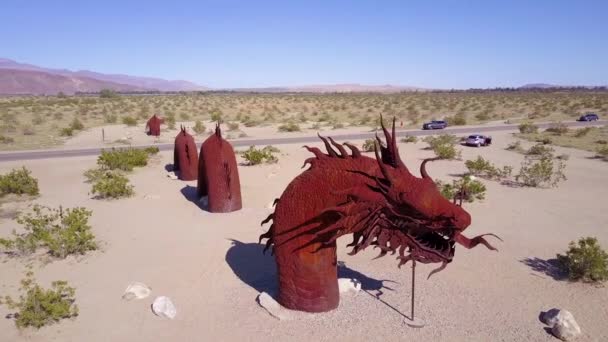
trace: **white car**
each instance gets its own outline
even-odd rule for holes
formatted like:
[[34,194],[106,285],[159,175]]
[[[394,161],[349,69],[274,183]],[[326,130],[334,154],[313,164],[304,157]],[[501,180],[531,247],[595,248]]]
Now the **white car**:
[[467,146],[474,146],[478,147],[483,146],[487,146],[491,144],[492,140],[491,136],[487,136],[477,134],[468,136],[465,142]]

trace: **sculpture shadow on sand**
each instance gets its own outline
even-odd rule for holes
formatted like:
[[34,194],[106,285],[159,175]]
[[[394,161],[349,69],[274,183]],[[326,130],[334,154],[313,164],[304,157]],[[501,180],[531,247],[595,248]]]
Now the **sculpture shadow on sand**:
[[194,186],[186,185],[185,187],[180,190],[180,191],[184,197],[185,198],[190,202],[191,202],[199,208],[205,211],[208,211],[208,207],[205,200],[203,199],[199,200],[199,198],[197,192],[197,188]]

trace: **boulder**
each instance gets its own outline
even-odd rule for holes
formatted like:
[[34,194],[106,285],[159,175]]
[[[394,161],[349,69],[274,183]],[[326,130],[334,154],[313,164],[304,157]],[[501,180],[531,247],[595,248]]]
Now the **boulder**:
[[551,333],[556,337],[564,341],[571,341],[575,339],[581,334],[581,330],[573,315],[569,311],[565,310],[556,309],[552,309],[542,314],[542,319],[545,323],[551,327]]

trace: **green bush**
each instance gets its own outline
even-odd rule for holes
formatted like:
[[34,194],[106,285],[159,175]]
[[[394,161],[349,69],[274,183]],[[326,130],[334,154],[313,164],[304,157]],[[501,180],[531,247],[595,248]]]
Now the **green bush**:
[[71,124],[70,123],[70,128],[73,130],[80,130],[84,129],[84,125],[83,124],[78,118],[74,118]]
[[18,310],[15,314],[9,315],[15,319],[15,323],[18,328],[22,328],[31,327],[40,328],[46,325],[56,323],[63,319],[72,318],[78,316],[78,308],[75,304],[75,289],[69,286],[66,281],[53,281],[50,289],[45,289],[35,283],[32,272],[31,271],[26,274],[26,278],[21,281],[21,294],[18,300],[13,299],[7,295],[0,303],[5,305],[12,310]]
[[158,147],[156,146],[150,146],[152,147],[148,147],[144,148],[144,151],[149,155],[155,155],[159,153],[160,151]]
[[294,132],[301,131],[301,130],[298,124],[293,122],[289,122],[279,126],[278,129],[281,132]]
[[470,176],[467,175],[457,180],[453,180],[452,183],[444,183],[440,181],[436,181],[436,184],[441,193],[446,199],[451,200],[455,198],[459,198],[461,191],[463,191],[463,200],[470,203],[476,200],[485,200],[486,186],[481,181],[477,180]]
[[99,177],[95,179],[92,188],[91,193],[97,197],[95,198],[106,199],[115,199],[129,197],[134,194],[133,186],[129,184],[129,179],[118,171],[104,171]]
[[539,137],[539,138],[535,140],[535,141],[544,145],[549,145],[553,143],[553,140],[551,138],[547,137]]
[[60,135],[63,136],[73,136],[74,130],[70,127],[65,127],[60,130]]
[[146,150],[140,149],[127,148],[125,149],[113,149],[109,151],[105,150],[102,150],[101,154],[98,158],[97,163],[102,169],[109,170],[113,170],[132,171],[134,167],[142,167],[147,165],[149,154]]
[[465,164],[470,174],[484,178],[491,179],[495,179],[499,180],[507,177],[511,175],[513,167],[509,166],[504,166],[501,170],[489,161],[480,156],[479,156],[474,160],[467,160]]
[[20,214],[16,221],[23,226],[25,233],[19,233],[13,231],[13,239],[0,239],[0,245],[10,253],[21,255],[31,254],[39,248],[45,248],[52,257],[64,258],[72,254],[84,254],[88,251],[97,249],[97,244],[87,221],[93,212],[81,207],[65,210],[61,207],[57,209],[35,205],[32,213]]
[[546,129],[546,132],[555,133],[553,134],[559,135],[563,135],[568,133],[569,131],[568,127],[563,123],[561,122],[556,122],[558,123],[553,123],[550,127]]
[[201,134],[205,133],[206,128],[204,124],[199,120],[197,120],[194,125],[193,130],[196,134]]
[[104,122],[109,124],[113,124],[117,122],[118,120],[118,119],[117,115],[111,114],[108,114],[104,115]]
[[567,274],[570,280],[574,281],[581,280],[585,282],[600,282],[608,280],[608,254],[600,247],[596,238],[589,237],[579,239],[578,246],[573,240],[569,245],[569,249],[565,255],[558,254],[557,258],[560,265]]
[[427,136],[421,140],[425,142],[429,145],[429,149],[434,150],[437,146],[444,145],[454,145],[459,142],[460,138],[454,135],[446,134],[442,134],[434,136],[432,135]]
[[10,193],[19,195],[24,194],[35,196],[39,194],[38,180],[31,176],[31,171],[23,167],[20,169],[13,169],[8,174],[0,175],[0,197]]
[[136,126],[137,124],[137,119],[134,117],[128,116],[126,116],[122,118],[122,123],[128,126]]
[[446,117],[445,121],[449,124],[447,125],[454,126],[465,125],[467,124],[466,117],[464,114],[460,113],[455,115],[454,116]]
[[548,147],[541,143],[531,146],[529,150],[525,152],[526,155],[531,156],[545,156],[552,157],[554,153],[554,149],[550,147]]
[[373,139],[368,139],[366,140],[365,140],[362,146],[362,150],[365,152],[369,152],[374,151],[376,141]]
[[13,138],[1,135],[0,136],[0,144],[7,144],[14,143],[14,139]]
[[414,143],[418,142],[418,138],[415,136],[407,135],[407,136],[401,139],[400,142],[405,143]]
[[271,146],[267,146],[261,149],[257,149],[252,145],[248,150],[241,152],[241,156],[246,160],[248,165],[257,165],[263,163],[276,163],[278,160],[278,158],[272,154],[279,151],[276,148]]
[[513,151],[521,153],[525,153],[525,151],[523,147],[522,148],[521,143],[520,141],[516,141],[516,142],[509,144],[506,148],[506,150]]
[[519,128],[520,133],[525,133],[523,134],[532,133],[537,133],[538,131],[538,126],[535,125],[535,124],[527,122],[523,122],[525,123],[521,123],[518,128]]
[[586,128],[578,129],[576,130],[574,134],[575,137],[580,138],[585,136],[594,128],[592,127],[584,127]]
[[434,154],[441,159],[451,160],[454,159],[459,159],[461,156],[461,152],[456,149],[454,145],[449,144],[446,144],[442,145],[438,145],[432,150],[436,153]]
[[608,146],[604,145],[597,149],[596,156],[598,158],[600,158],[606,161],[608,161]]
[[542,187],[544,186],[557,187],[558,183],[567,179],[563,172],[566,166],[564,161],[560,159],[555,159],[549,155],[541,155],[540,159],[533,159],[527,156],[522,164],[520,171],[515,177],[516,181],[521,182],[521,185],[533,187]]
[[210,120],[214,122],[220,122],[222,119],[222,112],[219,110],[217,110],[210,114]]
[[118,95],[114,90],[110,89],[102,89],[100,92],[100,98],[114,98],[118,97]]

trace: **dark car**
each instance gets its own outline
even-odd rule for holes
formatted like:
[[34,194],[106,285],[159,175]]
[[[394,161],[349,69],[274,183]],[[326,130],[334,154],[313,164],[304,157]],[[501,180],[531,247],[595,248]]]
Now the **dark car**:
[[422,128],[425,130],[434,129],[443,129],[448,126],[446,121],[438,120],[433,120],[433,121],[425,123],[424,123]]
[[599,118],[597,114],[593,113],[588,113],[579,117],[578,121],[595,121],[599,120]]

